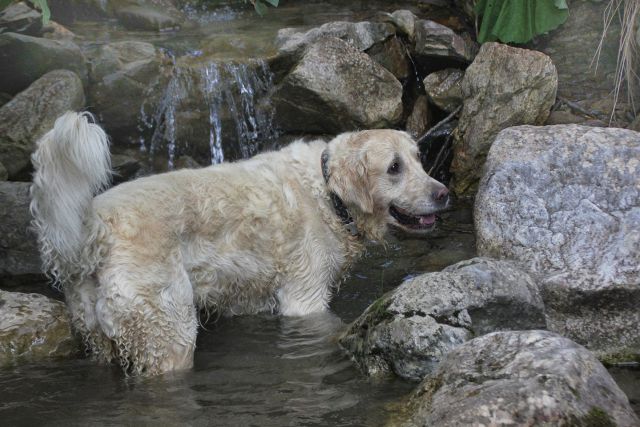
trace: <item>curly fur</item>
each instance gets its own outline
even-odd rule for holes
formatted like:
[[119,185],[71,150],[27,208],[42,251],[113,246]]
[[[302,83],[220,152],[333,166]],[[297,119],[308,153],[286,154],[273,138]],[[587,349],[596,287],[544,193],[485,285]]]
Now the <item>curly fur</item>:
[[[426,174],[418,161],[416,144],[402,131],[380,130],[342,134],[331,141],[295,142],[280,151],[261,154],[249,160],[194,170],[183,170],[137,179],[95,196],[108,184],[110,169],[107,137],[97,125],[90,123],[86,114],[67,113],[55,122],[54,129],[42,138],[34,155],[35,171],[32,208],[45,266],[63,286],[72,321],[97,361],[117,361],[128,374],[153,374],[192,367],[199,309],[224,315],[276,312],[293,317],[326,310],[339,277],[362,250],[364,238],[381,240],[390,224],[401,227],[389,212],[391,204],[412,212],[431,213],[443,207],[443,201],[433,197],[445,188]],[[330,198],[331,191],[339,196],[355,221],[360,234],[352,236],[336,214]],[[330,180],[325,182],[321,168],[321,154],[328,149]],[[402,161],[402,173],[393,176],[386,172],[390,163]]]

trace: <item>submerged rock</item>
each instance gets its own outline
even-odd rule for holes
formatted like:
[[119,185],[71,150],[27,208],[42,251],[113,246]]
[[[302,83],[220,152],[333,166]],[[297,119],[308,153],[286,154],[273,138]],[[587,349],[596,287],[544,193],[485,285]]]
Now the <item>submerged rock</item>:
[[446,59],[462,63],[470,63],[474,58],[478,49],[476,44],[470,38],[461,36],[457,34],[451,29],[445,26],[429,20],[419,20],[415,22],[415,53],[418,59],[439,58]]
[[419,380],[434,370],[448,352],[475,336],[498,330],[545,328],[543,303],[537,287],[529,276],[512,263],[484,258],[475,258],[452,265],[441,272],[423,274],[407,281],[371,305],[348,329],[340,339],[340,344],[354,359],[357,365],[367,374],[374,375],[391,372],[408,379]]
[[52,40],[13,33],[0,34],[0,92],[15,94],[25,89],[32,83],[48,72],[58,69],[65,69],[75,72],[82,80],[86,82],[87,72],[84,56],[77,45],[70,41],[64,40]]
[[491,148],[475,203],[475,220],[479,255],[518,260],[538,276],[546,306],[549,328],[584,345],[606,361],[640,359],[640,231],[640,133],[614,128],[594,128],[575,125],[558,125],[542,127],[520,126],[502,131]]
[[415,426],[504,425],[556,425],[633,427],[640,423],[629,404],[628,400],[602,365],[590,352],[570,340],[547,331],[515,331],[492,333],[465,343],[448,354],[436,371],[422,382],[411,398],[406,419],[397,419],[390,425]]
[[44,75],[25,90],[17,95],[9,102],[0,108],[0,160],[7,170],[9,179],[16,180],[30,180],[29,172],[30,168],[30,157],[35,147],[36,141],[45,133],[52,128],[54,121],[62,114],[69,110],[76,111],[81,109],[84,105],[84,93],[81,81],[77,75],[71,71],[65,70],[55,70]]
[[280,128],[286,131],[333,133],[360,128],[375,128],[392,127],[402,119],[402,85],[392,74],[365,54],[346,42],[336,38],[323,38],[308,47],[297,64],[276,89],[273,98],[276,109],[276,120]]
[[439,108],[447,112],[452,112],[461,105],[463,101],[462,82],[464,75],[464,71],[453,68],[449,68],[429,74],[423,81],[425,89],[430,101],[434,103]]
[[539,52],[512,47],[497,43],[484,43],[472,65],[466,70],[462,83],[464,104],[454,142],[454,156],[451,169],[454,175],[453,190],[459,195],[469,196],[475,193],[482,171],[481,167],[495,137],[499,131],[507,127],[523,124],[544,124],[555,101],[558,80],[555,68],[550,58]]
[[0,291],[0,367],[17,362],[43,360],[55,358],[71,357],[78,353],[78,344],[73,335],[65,304],[38,294],[29,294],[13,292]]

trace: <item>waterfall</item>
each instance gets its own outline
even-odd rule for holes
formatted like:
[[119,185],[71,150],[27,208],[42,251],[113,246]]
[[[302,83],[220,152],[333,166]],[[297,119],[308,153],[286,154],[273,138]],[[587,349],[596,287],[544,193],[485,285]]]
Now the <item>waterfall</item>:
[[250,157],[258,152],[261,146],[271,143],[278,135],[273,125],[274,112],[268,101],[268,95],[273,83],[273,77],[266,63],[260,59],[246,63],[228,62],[212,62],[194,65],[174,65],[171,75],[158,100],[152,113],[147,113],[148,105],[143,105],[139,127],[148,134],[140,138],[140,148],[148,152],[151,160],[157,156],[167,156],[167,169],[174,169],[177,156],[188,155],[204,163],[215,164],[228,160]]

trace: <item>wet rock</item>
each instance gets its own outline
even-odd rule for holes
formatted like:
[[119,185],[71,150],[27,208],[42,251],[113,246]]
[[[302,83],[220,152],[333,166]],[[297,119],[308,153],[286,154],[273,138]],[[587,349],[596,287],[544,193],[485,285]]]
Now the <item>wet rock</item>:
[[5,366],[16,362],[46,360],[52,358],[61,358],[75,356],[78,352],[78,344],[73,336],[65,304],[38,294],[30,294],[0,291],[0,366]]
[[431,113],[426,96],[420,95],[415,102],[412,111],[407,119],[406,130],[413,138],[417,139],[423,135],[428,130],[431,119]]
[[495,137],[499,131],[507,127],[523,124],[544,124],[555,101],[558,78],[555,68],[549,57],[539,52],[512,47],[497,43],[484,43],[472,65],[466,70],[462,83],[464,104],[454,142],[454,156],[451,169],[454,175],[453,190],[460,196],[472,195],[476,190],[486,155]]
[[88,52],[91,61],[90,72],[91,85],[89,95],[90,101],[108,132],[115,139],[126,139],[134,136],[140,121],[140,115],[143,107],[148,111],[153,112],[156,108],[162,94],[162,89],[168,79],[169,64],[163,53],[151,44],[142,42],[130,41],[124,41],[103,45],[93,52]]
[[180,28],[180,20],[161,10],[156,9],[148,5],[142,6],[134,5],[115,10],[115,15],[127,29],[135,30],[158,31],[172,30]]
[[58,69],[65,69],[75,72],[82,80],[86,81],[87,72],[85,64],[85,59],[78,46],[69,41],[52,40],[13,33],[0,34],[0,91],[15,94],[25,89],[32,83],[50,71]]
[[72,24],[77,20],[96,20],[105,19],[111,17],[111,12],[107,9],[115,2],[111,0],[107,2],[103,0],[47,0],[53,19],[66,25]]
[[395,26],[400,34],[404,35],[410,40],[414,40],[415,30],[415,23],[417,18],[411,11],[407,10],[398,10],[390,14],[391,21]]
[[475,220],[479,255],[518,260],[538,276],[547,311],[549,329],[566,336],[585,346],[607,361],[640,359],[640,230],[640,133],[622,129],[585,127],[577,125],[559,125],[542,127],[523,126],[506,129],[499,134],[489,154],[475,204]]
[[294,28],[286,28],[279,30],[276,40],[280,55],[289,55],[301,52],[310,45],[323,38],[332,37],[338,38],[347,42],[360,51],[364,51],[372,47],[374,44],[382,42],[395,34],[393,25],[386,23],[362,22],[353,23],[353,22],[336,21],[327,23],[319,27],[310,30],[306,32],[301,32]]
[[340,343],[364,372],[370,375],[393,372],[404,378],[419,380],[432,371],[449,351],[475,336],[498,330],[545,328],[543,303],[538,288],[530,277],[513,263],[485,258],[475,258],[447,267],[441,272],[423,274],[407,281],[371,305],[360,318],[354,322],[340,339]]
[[28,173],[30,169],[30,156],[35,147],[36,141],[53,126],[54,120],[67,111],[71,110],[78,111],[84,106],[84,95],[82,83],[77,75],[71,71],[65,70],[55,70],[44,75],[25,90],[17,95],[9,102],[0,108],[0,160],[7,170],[9,179],[16,180],[30,180]]
[[17,33],[29,35],[38,35],[42,27],[42,17],[41,13],[31,8],[24,2],[18,2],[20,3],[11,4],[4,9],[0,11],[0,33],[7,33],[5,32]]
[[459,69],[449,68],[429,74],[423,81],[425,89],[430,101],[434,103],[439,108],[447,112],[451,112],[461,105],[463,100],[462,87],[462,80],[465,72]]
[[588,426],[637,426],[640,422],[630,406],[627,398],[597,359],[583,347],[567,339],[547,331],[514,331],[492,333],[465,343],[448,354],[436,371],[422,382],[411,398],[407,419],[395,420],[391,425],[416,426],[505,425],[565,425]]
[[393,74],[398,80],[404,81],[414,73],[407,57],[406,50],[399,38],[395,37],[391,37],[385,41],[374,45],[366,52],[369,56]]
[[390,127],[401,121],[402,109],[402,87],[399,81],[388,71],[348,43],[336,38],[324,38],[308,47],[295,67],[276,89],[273,98],[276,109],[276,120],[280,128],[287,131],[333,133],[360,128],[373,128]]
[[37,244],[37,237],[30,227],[31,221],[31,215],[29,210],[30,198],[29,191],[30,183],[1,181],[0,186],[0,283],[3,277],[33,275],[42,274],[41,262]]
[[67,28],[60,24],[54,21],[49,21],[47,25],[43,26],[42,31],[42,37],[49,39],[58,40],[71,40],[77,37],[75,34]]
[[443,58],[463,63],[469,63],[473,60],[478,49],[476,44],[469,38],[458,35],[451,29],[445,26],[429,20],[419,20],[415,22],[415,53],[418,59],[439,58]]

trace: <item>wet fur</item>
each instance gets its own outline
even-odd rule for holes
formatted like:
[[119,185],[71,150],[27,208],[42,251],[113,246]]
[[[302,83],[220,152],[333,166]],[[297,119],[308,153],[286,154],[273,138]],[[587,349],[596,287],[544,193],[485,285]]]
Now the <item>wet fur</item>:
[[[103,131],[84,114],[66,113],[39,142],[33,161],[36,168],[32,190],[32,211],[45,267],[63,287],[74,326],[98,360],[119,362],[127,372],[153,374],[192,367],[200,309],[225,315],[246,314],[268,311],[294,317],[327,310],[334,286],[343,272],[360,253],[364,239],[381,240],[393,221],[388,212],[390,203],[417,212],[435,210],[431,194],[444,186],[426,175],[418,161],[416,145],[405,132],[381,130],[342,134],[331,141],[295,142],[280,151],[261,154],[252,159],[194,170],[182,170],[136,179],[94,196],[108,186],[110,171],[108,144]],[[334,191],[344,202],[355,221],[360,235],[352,236],[334,212],[328,192]],[[388,163],[399,157],[403,160],[404,176],[392,178],[387,173]],[[329,153],[329,183],[322,177],[320,157],[326,148]]]

